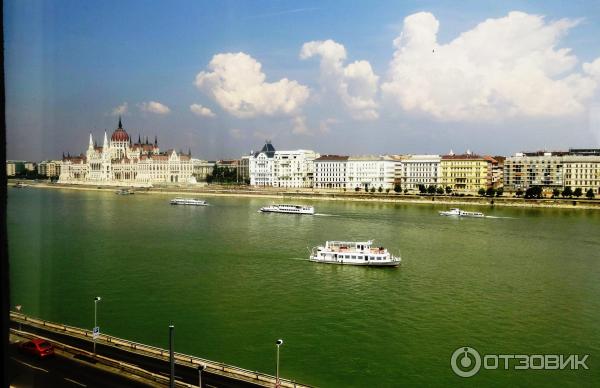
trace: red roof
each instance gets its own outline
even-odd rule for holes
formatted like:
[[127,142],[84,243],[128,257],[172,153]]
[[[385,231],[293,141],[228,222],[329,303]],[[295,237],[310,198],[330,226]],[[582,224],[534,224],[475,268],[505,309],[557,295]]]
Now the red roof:
[[112,135],[111,138],[112,141],[129,141],[129,136],[125,130],[121,128],[119,128],[115,130]]

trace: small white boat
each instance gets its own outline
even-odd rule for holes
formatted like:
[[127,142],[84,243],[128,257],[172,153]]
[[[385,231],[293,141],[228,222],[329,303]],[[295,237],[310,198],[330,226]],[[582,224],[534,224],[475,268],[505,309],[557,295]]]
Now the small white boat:
[[314,215],[315,211],[314,212],[314,207],[310,206],[300,205],[275,204],[269,206],[263,207],[259,210],[262,212],[286,213],[289,214],[301,214]]
[[393,256],[388,250],[383,247],[372,247],[373,241],[370,240],[365,242],[327,241],[325,246],[319,246],[312,248],[309,259],[309,261],[332,264],[367,266],[384,267],[397,267],[401,261],[401,256]]
[[448,211],[440,211],[439,214],[443,216],[452,216],[465,217],[469,217],[482,218],[486,216],[483,213],[479,212],[472,212],[460,210],[459,208],[453,208]]
[[114,192],[118,195],[133,195],[134,193],[134,191],[125,189],[121,189]]
[[207,202],[203,200],[187,198],[178,198],[180,197],[170,200],[170,204],[173,205],[183,205],[202,206],[208,206]]
[[28,187],[29,185],[25,183],[21,182],[19,182],[14,185],[15,188],[21,188]]

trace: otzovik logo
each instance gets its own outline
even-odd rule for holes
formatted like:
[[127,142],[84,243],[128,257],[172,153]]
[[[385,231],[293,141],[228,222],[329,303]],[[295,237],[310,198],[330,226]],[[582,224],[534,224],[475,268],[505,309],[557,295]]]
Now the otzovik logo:
[[481,357],[479,353],[474,348],[468,347],[463,347],[456,349],[451,358],[451,366],[454,373],[461,377],[470,377],[474,375],[478,372],[481,367]]
[[486,354],[482,356],[478,351],[470,347],[460,347],[453,352],[451,359],[451,368],[456,375],[466,378],[471,377],[478,373],[481,368],[490,370],[501,369],[507,370],[511,369],[516,370],[558,370],[571,369],[569,370],[589,369],[586,363],[589,355],[576,355],[572,354],[568,355],[548,354]]

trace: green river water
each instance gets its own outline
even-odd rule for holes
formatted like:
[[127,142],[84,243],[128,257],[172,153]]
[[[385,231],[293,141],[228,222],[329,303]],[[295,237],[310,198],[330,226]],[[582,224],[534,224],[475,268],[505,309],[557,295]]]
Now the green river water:
[[[259,198],[207,197],[210,207],[169,206],[169,195],[140,194],[121,197],[109,192],[8,188],[8,224],[12,305],[22,304],[24,314],[86,328],[93,327],[93,296],[103,297],[98,307],[99,326],[106,334],[167,348],[169,323],[174,323],[176,351],[271,374],[275,374],[275,339],[285,339],[281,351],[281,376],[320,387],[364,387],[473,385],[478,386],[592,386],[600,383],[600,211],[580,210],[463,207],[467,210],[482,211],[495,218],[457,219],[437,215],[449,206],[318,201],[303,201],[315,206],[318,216],[304,216],[257,213],[259,208],[273,201]],[[586,370],[482,370],[472,378],[457,377],[449,366],[452,353],[460,346],[471,346],[483,354],[589,354]],[[307,248],[331,240],[361,240],[372,239],[403,257],[398,269],[337,266],[307,262]]]

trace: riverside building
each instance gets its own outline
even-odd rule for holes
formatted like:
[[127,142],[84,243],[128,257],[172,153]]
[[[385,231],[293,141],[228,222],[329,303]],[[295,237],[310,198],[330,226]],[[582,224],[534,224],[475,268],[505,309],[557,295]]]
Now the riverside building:
[[465,154],[457,155],[451,152],[447,155],[441,156],[440,167],[440,176],[439,185],[444,188],[450,187],[453,192],[475,194],[481,189],[486,189],[492,186],[493,165],[498,163],[496,160],[488,156],[480,156],[467,151]]
[[600,194],[600,149],[571,149],[567,151],[553,151],[520,152],[507,158],[504,164],[504,182],[506,189],[511,191],[526,190],[531,187],[538,186],[548,190],[558,189],[562,191],[565,187],[569,187],[573,190],[580,188],[584,193],[591,188],[595,194]]
[[351,190],[358,188],[368,190],[373,188],[385,190],[393,188],[395,179],[395,170],[396,162],[393,158],[386,156],[357,156],[348,158],[346,168],[346,189]]
[[160,152],[157,137],[152,144],[147,139],[143,143],[140,136],[135,144],[124,129],[119,117],[118,128],[113,132],[109,142],[106,131],[104,135],[103,146],[99,147],[94,141],[91,132],[87,152],[74,157],[69,155],[63,158],[60,168],[59,183],[77,184],[143,186],[150,186],[158,184],[195,183],[191,158],[191,151],[186,154],[172,150],[165,152]]
[[63,161],[56,160],[51,161],[41,161],[37,166],[38,175],[50,178],[57,178],[60,174],[60,167]]
[[423,185],[427,187],[431,185],[438,187],[440,176],[440,165],[441,159],[440,155],[408,155],[401,159],[402,167],[401,185],[403,189],[407,189],[410,191],[414,191],[418,190],[419,185]]
[[347,188],[347,167],[349,156],[335,155],[322,155],[314,161],[315,170],[314,177],[314,188],[321,189],[342,189]]
[[308,188],[313,187],[314,181],[314,160],[319,157],[319,154],[309,150],[276,151],[270,141],[267,140],[261,151],[253,153],[248,159],[248,168],[250,184],[256,186],[280,187],[285,188]]

